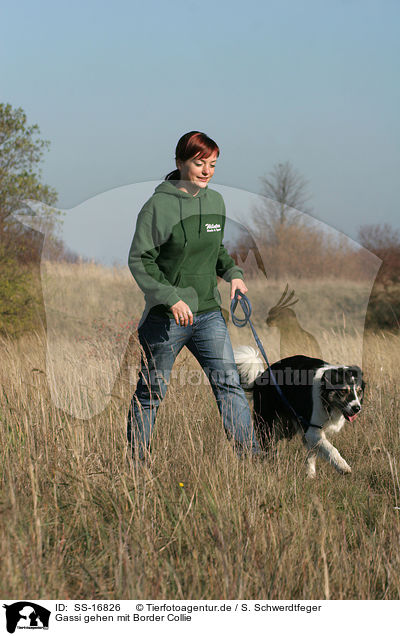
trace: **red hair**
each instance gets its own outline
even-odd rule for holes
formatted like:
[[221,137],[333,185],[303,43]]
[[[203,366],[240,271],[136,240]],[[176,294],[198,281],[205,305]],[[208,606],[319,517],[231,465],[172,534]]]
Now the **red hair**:
[[[181,161],[185,161],[194,157],[201,158],[207,158],[216,151],[218,158],[219,154],[219,148],[215,141],[210,138],[204,133],[196,131],[192,131],[185,134],[180,138],[176,147],[175,158]],[[165,180],[180,180],[180,173],[179,169],[177,169],[166,175]]]

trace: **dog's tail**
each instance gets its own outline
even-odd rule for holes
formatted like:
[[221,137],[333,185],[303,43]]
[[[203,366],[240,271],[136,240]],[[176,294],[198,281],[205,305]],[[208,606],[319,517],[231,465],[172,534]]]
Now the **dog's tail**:
[[246,345],[237,347],[234,351],[234,357],[238,370],[242,387],[247,390],[251,390],[253,388],[256,378],[262,374],[264,370],[264,365],[257,351],[253,347]]

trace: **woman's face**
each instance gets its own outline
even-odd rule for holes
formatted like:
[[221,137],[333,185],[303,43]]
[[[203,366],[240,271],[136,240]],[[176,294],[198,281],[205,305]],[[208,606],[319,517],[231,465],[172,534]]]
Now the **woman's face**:
[[179,160],[176,161],[177,166],[180,171],[180,180],[188,183],[186,185],[194,189],[205,188],[214,174],[217,157],[217,152],[215,152],[207,158],[192,158],[183,162]]

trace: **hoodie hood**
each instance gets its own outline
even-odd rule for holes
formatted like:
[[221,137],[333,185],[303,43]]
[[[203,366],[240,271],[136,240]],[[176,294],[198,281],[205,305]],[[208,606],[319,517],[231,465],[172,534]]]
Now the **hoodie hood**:
[[179,189],[175,186],[173,181],[168,180],[164,181],[155,188],[155,193],[163,193],[168,194],[182,198],[192,199],[201,198],[207,195],[208,185],[204,188],[200,188],[198,193],[194,196],[191,194],[183,191]]

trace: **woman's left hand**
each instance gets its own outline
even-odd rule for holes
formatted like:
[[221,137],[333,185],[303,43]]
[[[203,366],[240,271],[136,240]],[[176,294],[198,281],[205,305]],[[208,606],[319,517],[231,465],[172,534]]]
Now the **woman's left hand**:
[[238,289],[241,293],[245,294],[248,290],[243,280],[241,279],[232,279],[230,285],[231,283],[231,294],[230,299],[233,300],[235,293],[236,289]]

